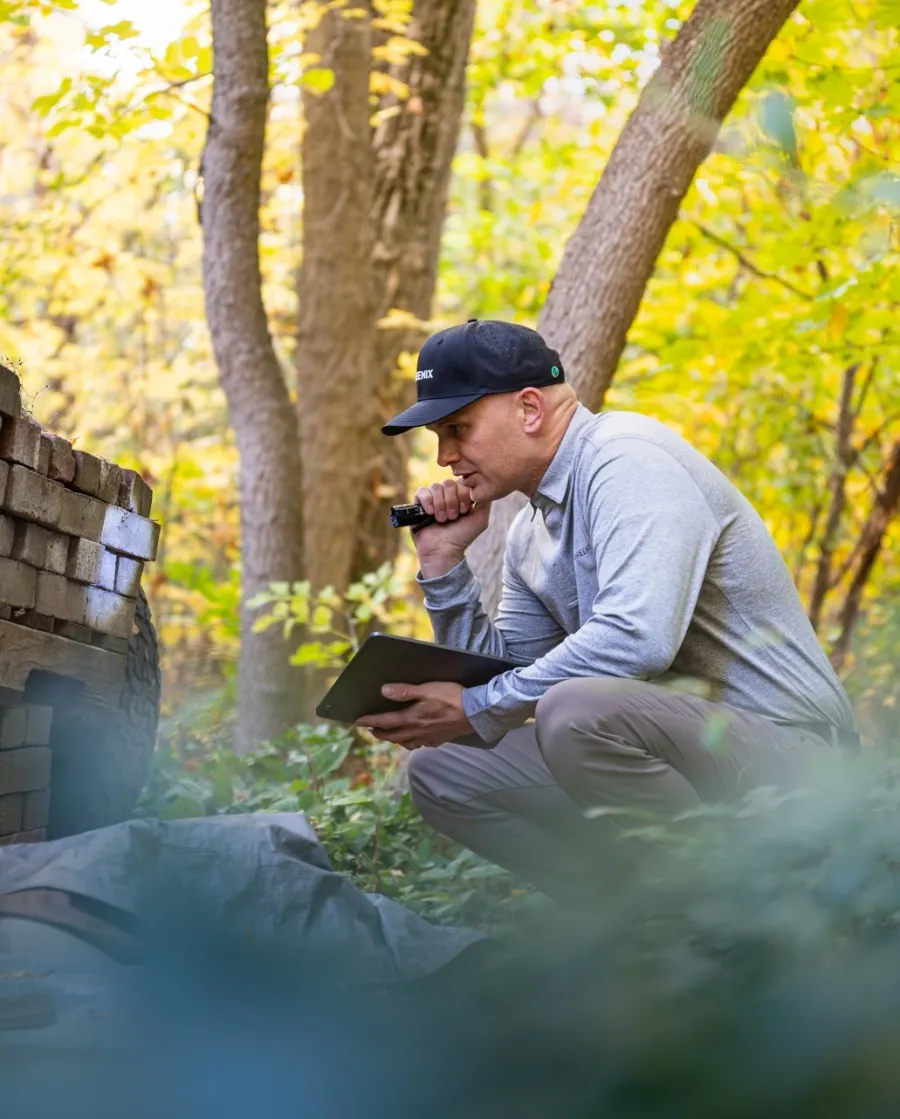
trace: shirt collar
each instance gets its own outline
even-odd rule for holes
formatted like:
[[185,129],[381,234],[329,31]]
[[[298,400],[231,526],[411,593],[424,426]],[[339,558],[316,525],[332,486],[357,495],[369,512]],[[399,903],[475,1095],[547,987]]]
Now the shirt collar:
[[531,505],[546,510],[549,505],[559,505],[563,500],[567,491],[580,433],[587,424],[595,418],[593,413],[580,402],[567,427],[560,444],[554,456],[531,499]]

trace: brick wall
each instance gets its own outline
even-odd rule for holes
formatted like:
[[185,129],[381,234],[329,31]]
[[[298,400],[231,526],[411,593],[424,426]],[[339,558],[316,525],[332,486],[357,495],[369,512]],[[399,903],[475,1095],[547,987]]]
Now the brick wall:
[[[45,431],[22,407],[19,381],[14,371],[0,364],[0,662],[22,649],[10,625],[34,631],[34,666],[40,668],[42,640],[50,663],[60,664],[60,642],[94,646],[123,659],[130,639],[144,564],[155,559],[160,525],[149,518],[153,493],[138,474],[73,447],[66,440]],[[42,837],[50,804],[50,709],[19,704],[14,690],[0,688],[0,829],[0,843]],[[66,652],[69,661],[79,656],[74,644]]]

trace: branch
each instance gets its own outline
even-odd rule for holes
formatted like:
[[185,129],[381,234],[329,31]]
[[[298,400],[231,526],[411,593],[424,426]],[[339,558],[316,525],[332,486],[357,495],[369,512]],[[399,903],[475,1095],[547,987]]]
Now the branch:
[[693,224],[702,235],[714,243],[732,254],[743,268],[759,278],[768,281],[776,283],[800,298],[809,301],[813,299],[813,295],[796,286],[790,281],[775,273],[767,272],[760,268],[739,248],[720,236],[704,225],[698,222],[693,222]]
[[860,536],[858,550],[861,556],[856,572],[848,590],[839,618],[840,632],[829,654],[829,659],[837,672],[843,667],[858,617],[863,592],[879,555],[888,526],[900,507],[900,439],[892,449],[883,488],[878,493],[870,514]]
[[806,560],[806,554],[816,534],[822,510],[822,502],[817,502],[812,511],[809,530],[798,551],[793,574],[793,580],[795,585],[799,586],[803,568]]
[[184,79],[168,83],[163,89],[155,92],[160,93],[169,92],[176,89],[182,88],[196,81],[212,76],[212,72],[203,72]]
[[518,134],[512,144],[509,153],[509,158],[514,159],[518,156],[530,136],[534,126],[541,117],[540,98],[534,96],[529,103],[529,111]]
[[165,89],[151,92],[147,96],[147,100],[161,96],[168,96],[183,106],[196,112],[202,115],[207,121],[211,121],[211,113],[187,99],[180,96],[174,92],[174,86]]
[[809,609],[809,618],[814,630],[818,631],[823,606],[831,576],[833,552],[846,503],[846,482],[853,455],[851,440],[854,418],[851,405],[858,364],[847,366],[843,377],[836,437],[835,458],[829,481],[831,497],[824,531],[821,541],[819,559]]
[[[860,536],[850,553],[833,575],[830,582],[829,591],[841,584],[856,562],[863,544],[862,536]],[[872,443],[877,441],[883,431],[900,417],[900,414],[887,421],[867,437],[861,446],[853,452],[853,464],[858,465],[861,455]],[[872,476],[868,471],[864,471],[877,501],[879,495],[882,491],[883,479],[887,479],[891,465],[887,461],[882,468],[882,479]]]
[[[490,153],[486,131],[482,120],[473,118],[470,123],[475,149],[484,164],[490,159]],[[493,186],[490,176],[482,173],[479,177],[479,209],[486,212],[493,212]]]
[[861,387],[853,413],[854,420],[858,418],[862,411],[868,391],[872,384],[879,362],[879,355],[876,355],[871,362],[864,380]]
[[788,398],[797,409],[802,412],[812,426],[821,430],[830,431],[834,431],[834,424],[830,421],[823,418],[818,415],[809,408],[800,400],[778,379],[774,379],[771,384]]

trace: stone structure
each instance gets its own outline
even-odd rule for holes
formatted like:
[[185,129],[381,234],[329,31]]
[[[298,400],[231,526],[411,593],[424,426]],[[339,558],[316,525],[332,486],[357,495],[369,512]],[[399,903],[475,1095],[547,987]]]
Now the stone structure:
[[[149,518],[152,491],[138,474],[74,448],[66,440],[45,431],[22,409],[19,380],[13,371],[0,364],[0,844],[43,839],[53,814],[55,745],[69,749],[72,739],[83,733],[84,713],[90,710],[94,740],[105,723],[123,733],[130,642],[142,633],[138,614],[143,613],[155,658],[155,640],[140,587],[144,565],[155,558],[160,526]],[[158,709],[158,667],[154,661],[144,683],[156,688],[150,700],[154,734]],[[68,728],[59,721],[71,713],[74,720]]]

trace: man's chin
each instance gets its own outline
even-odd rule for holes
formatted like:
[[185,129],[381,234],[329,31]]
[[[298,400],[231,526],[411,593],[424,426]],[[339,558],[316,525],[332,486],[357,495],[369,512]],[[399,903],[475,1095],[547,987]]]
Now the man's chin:
[[484,504],[495,502],[514,492],[513,488],[501,486],[496,483],[491,483],[479,477],[474,483],[469,486],[473,501]]

